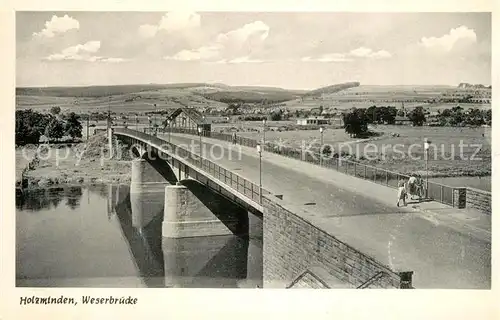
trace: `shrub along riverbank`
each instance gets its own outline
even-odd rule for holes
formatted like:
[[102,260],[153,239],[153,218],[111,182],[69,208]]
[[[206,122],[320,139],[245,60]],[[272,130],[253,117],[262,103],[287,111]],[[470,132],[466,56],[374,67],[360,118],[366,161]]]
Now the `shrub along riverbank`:
[[[126,183],[130,182],[130,158],[125,146],[119,143],[117,147],[123,150],[121,159],[113,158],[109,158],[109,152],[107,143],[107,139],[105,135],[97,135],[90,138],[88,142],[72,144],[45,145],[39,147],[36,153],[38,157],[37,161],[33,162],[30,168],[24,172],[25,186],[29,188],[46,187],[61,185],[87,185],[105,183]],[[18,159],[23,157],[21,147],[16,150],[16,156]]]

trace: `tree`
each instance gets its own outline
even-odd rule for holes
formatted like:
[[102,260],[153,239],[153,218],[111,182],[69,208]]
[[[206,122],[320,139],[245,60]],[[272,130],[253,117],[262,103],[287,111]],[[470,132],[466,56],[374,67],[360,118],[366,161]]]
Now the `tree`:
[[374,104],[374,106],[370,106],[370,107],[366,109],[367,121],[369,123],[375,123],[379,121],[379,114],[378,114],[381,108],[377,108]]
[[426,120],[424,112],[422,107],[416,107],[416,108],[412,110],[408,116],[408,117],[412,122],[414,126],[422,126],[425,121],[426,123]]
[[345,131],[347,133],[351,136],[358,136],[368,131],[366,117],[364,109],[355,109],[343,115],[343,119]]
[[452,114],[453,113],[449,110],[451,109],[444,109],[440,114],[441,117],[450,117]]
[[451,115],[450,124],[454,126],[464,123],[465,117],[462,111],[464,110],[459,106],[458,106],[451,109]]
[[50,122],[46,128],[45,133],[46,136],[50,139],[57,139],[55,140],[62,138],[64,134],[64,127],[62,122],[55,118],[53,118]]
[[396,108],[394,107],[385,107],[385,106],[377,109],[376,111],[378,115],[377,114],[377,119],[379,123],[395,124],[395,119],[398,112]]
[[469,109],[468,112],[466,120],[465,120],[467,124],[474,126],[479,126],[485,124],[485,122],[483,118],[483,116],[480,110],[476,108],[472,108],[474,109]]
[[55,106],[50,109],[50,113],[54,115],[58,115],[61,111],[61,108],[59,106]]
[[280,109],[279,111],[273,112],[271,114],[271,120],[274,121],[278,121],[282,120],[282,112]]
[[493,110],[489,109],[485,112],[484,113],[484,118],[485,122],[487,125],[491,125],[492,115],[492,111]]
[[20,110],[16,111],[15,121],[15,142],[17,145],[34,144],[38,144],[40,137],[44,134],[45,128],[53,117],[52,115],[35,112],[30,109],[26,110]]
[[82,126],[80,122],[80,117],[73,112],[71,112],[68,116],[65,125],[65,130],[66,134],[72,137],[73,139],[78,138],[82,138]]

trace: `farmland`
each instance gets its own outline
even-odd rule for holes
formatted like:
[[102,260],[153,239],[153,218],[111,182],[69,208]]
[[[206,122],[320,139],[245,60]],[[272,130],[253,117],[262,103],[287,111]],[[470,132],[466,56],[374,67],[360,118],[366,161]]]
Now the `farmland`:
[[[450,109],[458,104],[441,101],[441,97],[475,93],[486,96],[491,95],[491,89],[483,89],[479,92],[450,86],[376,86],[360,85],[341,90],[325,91],[323,87],[315,91],[287,90],[282,88],[229,86],[222,84],[172,84],[168,85],[153,85],[59,88],[17,88],[16,93],[16,108],[21,109],[29,108],[47,113],[53,105],[61,107],[63,113],[73,111],[77,113],[106,112],[109,107],[115,118],[115,124],[122,124],[125,119],[129,125],[133,125],[134,113],[140,113],[140,124],[147,124],[147,117],[144,113],[156,110],[166,110],[182,107],[194,107],[203,112],[217,111],[223,113],[234,100],[251,101],[242,105],[242,110],[257,114],[267,114],[262,102],[250,102],[266,97],[282,101],[273,106],[292,111],[299,109],[316,109],[322,106],[326,109],[346,110],[353,107],[362,108],[374,105],[412,108],[420,105],[430,110]],[[370,128],[378,135],[368,141],[361,141],[349,137],[343,129],[327,128],[323,136],[325,144],[331,144],[336,151],[341,143],[348,143],[342,150],[358,157],[361,162],[400,172],[421,172],[425,168],[422,146],[424,137],[430,139],[438,152],[429,162],[430,175],[437,177],[483,176],[486,181],[491,173],[491,128],[418,127],[377,125]],[[266,140],[298,148],[303,144],[319,146],[320,135],[317,129],[304,130],[296,126],[293,118],[287,121],[267,121]],[[238,135],[254,139],[262,139],[262,123],[258,121],[238,121],[234,115],[228,123],[214,123],[212,129],[218,132],[238,131]],[[462,108],[491,109],[490,103],[459,103]],[[399,145],[399,150],[407,150],[410,146],[415,145],[402,160],[394,156],[398,153],[391,147]],[[471,145],[481,145],[480,151],[475,155],[478,159],[471,160],[470,156],[475,153],[476,147]],[[105,125],[104,121],[90,122],[96,125]],[[459,152],[461,142],[465,145],[461,156]],[[209,113],[207,119],[218,119]],[[410,159],[409,155],[420,158],[416,160]],[[162,117],[158,116],[158,124]]]
[[[380,167],[400,172],[409,173],[418,171],[423,174],[425,166],[423,144],[425,137],[431,141],[431,146],[429,150],[429,174],[436,177],[459,176],[487,176],[491,174],[491,128],[464,128],[442,127],[418,127],[396,126],[378,126],[373,130],[386,133],[384,137],[370,142],[373,147],[368,147],[368,143],[359,143],[359,149],[366,159],[361,161]],[[402,150],[406,154],[401,157],[397,150]],[[390,132],[400,135],[396,137],[386,134]]]
[[[371,131],[379,134],[367,140],[360,140],[349,137],[343,129],[326,129],[323,134],[323,142],[330,145],[334,150],[348,153],[361,162],[382,168],[403,173],[424,173],[425,166],[423,144],[425,137],[432,142],[430,150],[429,165],[429,175],[436,177],[484,176],[491,176],[491,128],[423,127],[378,125],[371,127]],[[297,148],[311,144],[319,147],[320,135],[319,130],[293,130],[285,131],[269,130],[273,127],[271,123],[265,133],[266,141]],[[256,124],[254,128],[246,132],[239,132],[238,135],[254,139],[262,139],[262,124]]]

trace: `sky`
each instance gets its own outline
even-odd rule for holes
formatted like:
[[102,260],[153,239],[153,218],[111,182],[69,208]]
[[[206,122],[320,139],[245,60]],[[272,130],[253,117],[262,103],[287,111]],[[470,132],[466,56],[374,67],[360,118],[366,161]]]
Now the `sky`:
[[291,89],[311,89],[348,81],[357,81],[365,85],[457,85],[462,82],[491,85],[491,13],[391,13],[209,12],[16,12],[16,86],[65,86],[200,82],[245,85],[276,86]]

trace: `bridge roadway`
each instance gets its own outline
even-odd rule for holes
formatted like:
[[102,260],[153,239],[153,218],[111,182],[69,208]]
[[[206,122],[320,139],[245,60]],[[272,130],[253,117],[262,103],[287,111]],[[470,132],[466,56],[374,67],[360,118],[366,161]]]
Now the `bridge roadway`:
[[[268,153],[263,153],[262,162],[262,175],[263,187],[275,194],[283,194],[283,200],[298,208],[306,209],[305,213],[300,213],[301,217],[316,225],[359,250],[398,271],[414,271],[413,284],[415,288],[453,288],[457,289],[474,288],[489,288],[491,284],[491,231],[489,216],[480,214],[475,216],[461,213],[430,215],[411,208],[412,204],[405,208],[396,207],[396,191],[380,185],[307,163]],[[215,139],[203,138],[203,146],[206,158],[258,184],[259,174],[259,164],[258,153],[252,148],[236,146]],[[195,152],[199,152],[199,138],[187,135],[171,134],[171,142],[185,147]],[[221,146],[226,150],[219,159],[207,156],[210,149],[214,144]],[[168,134],[158,136],[168,142]],[[217,147],[216,157],[220,154]]]

